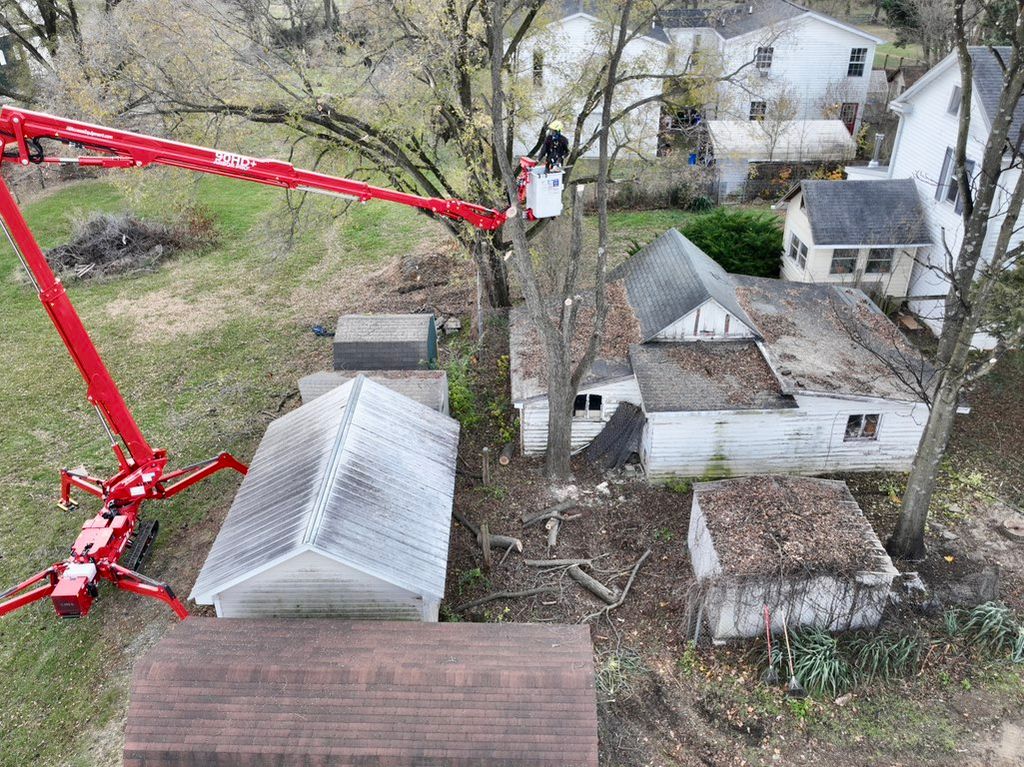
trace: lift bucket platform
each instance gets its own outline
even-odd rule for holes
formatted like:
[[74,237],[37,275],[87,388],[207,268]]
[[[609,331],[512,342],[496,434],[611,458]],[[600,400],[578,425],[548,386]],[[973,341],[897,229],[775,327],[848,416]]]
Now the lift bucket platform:
[[531,218],[537,219],[555,217],[561,215],[563,208],[562,196],[563,186],[563,171],[546,172],[543,166],[536,166],[528,170],[529,176],[526,186],[526,208]]

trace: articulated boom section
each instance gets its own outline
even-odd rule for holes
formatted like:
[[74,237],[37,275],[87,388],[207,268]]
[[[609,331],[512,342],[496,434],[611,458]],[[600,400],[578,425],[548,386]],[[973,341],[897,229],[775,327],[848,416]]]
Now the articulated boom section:
[[[72,487],[102,499],[102,510],[83,526],[68,559],[54,564],[0,595],[0,616],[48,597],[61,617],[80,617],[86,615],[98,593],[98,581],[107,580],[119,588],[166,602],[183,619],[189,614],[167,585],[158,583],[119,563],[122,558],[137,562],[155,532],[155,523],[140,523],[140,508],[145,501],[169,498],[218,471],[232,469],[244,474],[247,468],[226,452],[201,464],[167,472],[167,451],[152,448],[142,433],[58,278],[54,275],[4,181],[0,177],[0,223],[29,274],[44,307],[87,385],[87,400],[96,408],[120,468],[107,480],[62,470],[60,507],[68,511],[78,505],[70,498]],[[423,197],[295,168],[290,164],[189,145],[5,106],[0,109],[0,163],[37,164],[73,164],[104,168],[138,168],[156,164],[251,181],[277,187],[337,195],[362,201],[377,199],[411,206],[488,231],[499,229],[516,209],[501,212],[458,200]],[[84,156],[72,157],[46,154],[42,141],[55,141],[92,152]]]

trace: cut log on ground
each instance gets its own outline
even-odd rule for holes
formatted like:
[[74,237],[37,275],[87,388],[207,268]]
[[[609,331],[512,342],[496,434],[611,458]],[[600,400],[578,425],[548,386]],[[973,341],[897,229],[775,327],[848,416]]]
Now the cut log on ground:
[[482,522],[480,526],[479,541],[483,554],[484,570],[490,570],[492,562],[491,551],[491,542],[489,532],[489,526],[487,522]]
[[[510,547],[515,548],[520,554],[523,550],[523,545],[521,539],[503,535],[489,534],[489,543],[491,548],[506,550]],[[453,515],[457,522],[471,532],[479,545],[483,546],[481,533],[481,529],[469,521],[462,513],[457,510],[453,510]]]
[[620,595],[614,590],[609,588],[584,572],[578,565],[573,565],[566,570],[569,576],[578,583],[607,604],[611,605],[618,601]]
[[520,516],[525,527],[550,518],[575,507],[577,503],[570,501],[566,501],[538,512],[525,512]]
[[503,447],[500,453],[498,461],[500,465],[507,466],[511,461],[514,450],[514,443],[508,442]]
[[557,539],[561,524],[561,519],[558,517],[553,517],[547,521],[546,526],[548,533],[547,546],[548,544],[549,553],[557,544]]
[[652,553],[651,549],[647,549],[634,566],[625,587],[617,600],[595,613],[589,614],[582,619],[580,623],[586,623],[594,618],[606,615],[609,611],[617,608],[624,603],[633,584],[639,570]]
[[481,598],[464,603],[454,608],[453,612],[460,612],[489,603],[493,601],[519,598],[544,594],[558,593],[559,589],[552,586],[545,586],[519,591],[508,591],[496,592]]

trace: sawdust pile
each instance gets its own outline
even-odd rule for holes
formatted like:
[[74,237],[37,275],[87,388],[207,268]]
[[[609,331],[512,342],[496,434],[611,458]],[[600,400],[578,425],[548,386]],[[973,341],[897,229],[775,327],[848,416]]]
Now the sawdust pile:
[[[611,361],[623,361],[627,359],[630,345],[640,343],[642,339],[640,326],[633,310],[629,305],[627,292],[622,281],[605,284],[605,293],[608,306],[600,347],[596,358]],[[524,376],[528,378],[536,377],[543,384],[546,380],[546,355],[540,333],[527,314],[523,320],[529,324],[524,337],[521,363]],[[571,342],[571,358],[574,364],[581,360],[586,351],[594,325],[596,310],[591,296],[578,308],[576,324]],[[556,311],[562,309],[559,305],[552,308],[552,316],[557,319]]]
[[873,530],[843,483],[796,477],[775,477],[758,476],[723,482],[713,489],[700,491],[699,502],[726,575],[772,575],[819,574],[847,575],[875,567],[877,552],[870,543]]
[[153,271],[165,260],[178,252],[210,244],[215,238],[212,223],[198,215],[190,215],[182,224],[174,226],[142,220],[130,214],[96,214],[77,226],[71,241],[51,249],[46,255],[52,269],[63,279],[99,279]]

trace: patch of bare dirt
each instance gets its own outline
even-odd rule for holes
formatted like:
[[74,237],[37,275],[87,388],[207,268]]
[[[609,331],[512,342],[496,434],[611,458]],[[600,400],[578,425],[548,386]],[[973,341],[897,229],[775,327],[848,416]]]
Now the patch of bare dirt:
[[202,290],[191,284],[183,284],[151,291],[138,296],[122,295],[107,305],[106,310],[108,316],[136,327],[139,340],[164,340],[201,334],[213,330],[231,318],[226,307],[235,305],[234,296],[227,291],[210,292]]
[[310,324],[332,324],[339,315],[349,313],[415,313],[432,311],[439,316],[471,317],[475,311],[476,277],[474,266],[453,240],[439,238],[424,243],[407,255],[390,259],[382,264],[359,267],[331,268],[328,260],[314,271],[313,276],[289,297],[288,304],[296,309],[299,321]]

